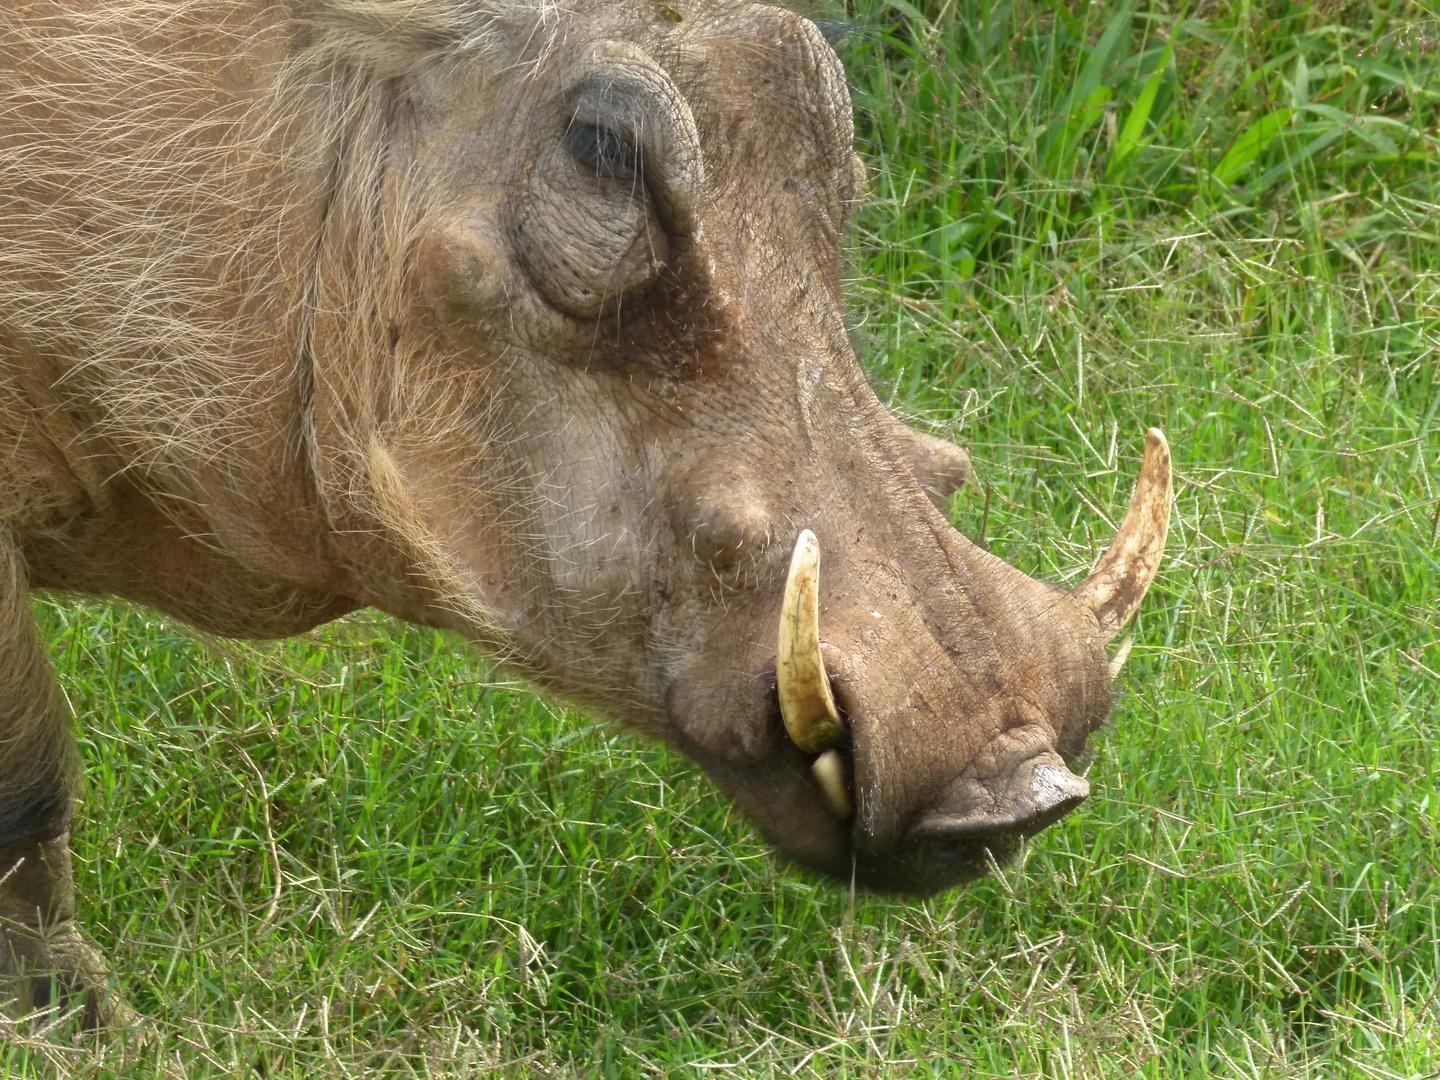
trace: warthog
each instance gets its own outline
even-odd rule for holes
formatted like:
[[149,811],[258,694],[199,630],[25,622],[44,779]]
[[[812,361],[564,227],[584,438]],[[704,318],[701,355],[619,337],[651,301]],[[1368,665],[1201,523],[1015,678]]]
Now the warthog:
[[365,605],[464,635],[553,694],[580,702],[690,755],[789,859],[865,888],[927,894],[981,872],[1086,798],[1088,784],[1065,767],[1112,707],[1110,642],[1140,602],[1160,559],[1171,502],[1168,448],[1150,432],[1134,501],[1118,538],[1087,580],[1069,593],[1029,578],[961,537],[931,504],[960,486],[970,467],[963,451],[892,419],[869,389],[847,339],[841,292],[841,239],[862,183],[843,71],[814,23],[785,10],[728,0],[31,0],[0,9],[0,860],[0,975],[12,1012],[85,987],[91,1021],[116,1017],[99,958],[76,930],[68,844],[77,766],[69,719],[30,622],[29,588],[128,597],[217,635],[292,635]]

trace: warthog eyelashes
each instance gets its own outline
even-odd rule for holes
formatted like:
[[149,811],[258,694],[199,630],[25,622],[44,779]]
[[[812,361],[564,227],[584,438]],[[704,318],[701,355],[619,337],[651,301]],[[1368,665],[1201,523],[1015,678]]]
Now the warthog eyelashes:
[[640,175],[640,163],[638,151],[624,136],[612,130],[597,125],[582,123],[571,123],[563,137],[564,146],[575,161],[587,169],[593,169],[596,176],[636,182]]

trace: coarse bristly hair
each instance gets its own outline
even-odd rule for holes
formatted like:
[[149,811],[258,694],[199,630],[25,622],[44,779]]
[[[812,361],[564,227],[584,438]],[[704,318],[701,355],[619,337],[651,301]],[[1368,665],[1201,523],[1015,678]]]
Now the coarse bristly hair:
[[[269,437],[287,440],[298,454],[296,366],[305,363],[314,307],[322,300],[313,272],[320,260],[314,215],[333,213],[338,192],[365,198],[382,169],[385,81],[423,63],[464,57],[486,70],[538,62],[548,54],[574,6],[558,0],[120,0],[0,8],[0,385],[13,407],[0,403],[0,444],[14,449],[0,466],[0,523],[44,514],[64,470],[93,496],[117,470],[152,477],[182,500],[203,501],[217,482],[233,494],[253,489],[254,477],[231,475],[195,491],[197,466],[225,473],[241,458],[230,451]],[[371,328],[399,288],[403,253],[393,250],[346,268],[353,282],[343,301]],[[25,433],[42,414],[65,465],[37,450]],[[352,226],[374,207],[352,207],[346,217]],[[247,63],[271,69],[258,80],[242,71]],[[237,93],[231,68],[253,84]]]
[[[229,404],[180,417],[162,400],[174,382],[155,366],[184,365],[186,383],[215,387],[221,398],[255,397],[254,375],[224,358],[251,359],[276,320],[271,293],[264,312],[243,310],[236,297],[255,294],[279,272],[293,278],[296,253],[287,242],[297,215],[312,208],[315,192],[283,187],[301,155],[322,163],[338,154],[380,153],[343,140],[366,110],[372,85],[429,59],[464,55],[486,68],[543,59],[572,9],[559,0],[307,0],[237,3],[218,0],[121,0],[65,10],[70,5],[0,10],[0,314],[8,352],[47,353],[105,365],[113,422],[133,404],[141,432],[182,438],[200,424],[212,438],[185,439],[188,456],[221,450]],[[249,61],[278,68],[262,95],[228,92],[229,69]],[[133,468],[165,459],[162,446],[127,445]],[[314,140],[289,138],[308,115]],[[68,374],[74,392],[87,377]]]
[[[0,449],[0,535],[31,530],[104,501],[118,476],[142,485],[182,534],[220,549],[255,550],[258,538],[302,534],[336,505],[347,504],[387,531],[436,591],[435,601],[459,613],[477,636],[503,651],[509,635],[458,572],[386,449],[389,432],[424,430],[416,414],[448,393],[446,386],[396,386],[393,318],[407,303],[406,252],[424,212],[424,192],[386,190],[394,80],[429,65],[464,62],[482,74],[541,69],[579,18],[621,19],[642,6],[632,0],[38,0],[24,8],[0,7]],[[315,455],[314,400],[323,389],[344,402],[345,451],[322,468]],[[346,357],[344,372],[314,370],[317,335],[324,332],[331,355]],[[325,490],[321,508],[296,476]],[[517,536],[527,529],[524,511],[513,515]]]
[[306,7],[305,18],[330,35],[330,46],[353,58],[366,60],[389,72],[421,56],[442,53],[479,57],[502,63],[544,54],[568,16],[576,12],[577,0],[317,0]]

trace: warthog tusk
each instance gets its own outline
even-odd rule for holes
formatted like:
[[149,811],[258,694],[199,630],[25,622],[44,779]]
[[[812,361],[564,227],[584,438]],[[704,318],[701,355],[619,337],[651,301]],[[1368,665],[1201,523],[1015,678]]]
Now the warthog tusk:
[[793,555],[785,587],[780,621],[777,656],[777,690],[786,730],[795,744],[807,753],[818,753],[844,738],[844,730],[832,694],[820,650],[818,601],[819,549],[815,534],[807,529],[800,533]]
[[1131,650],[1133,643],[1133,636],[1127,635],[1108,662],[1109,675],[1112,682],[1119,674]]
[[826,803],[834,815],[841,820],[848,820],[852,814],[852,801],[845,778],[844,764],[838,751],[829,749],[812,763],[812,773],[820,787]]
[[1087,579],[1071,593],[1093,612],[1107,641],[1113,638],[1138,607],[1158,568],[1167,533],[1172,501],[1171,456],[1165,437],[1157,428],[1148,430],[1142,467],[1130,508],[1115,540]]

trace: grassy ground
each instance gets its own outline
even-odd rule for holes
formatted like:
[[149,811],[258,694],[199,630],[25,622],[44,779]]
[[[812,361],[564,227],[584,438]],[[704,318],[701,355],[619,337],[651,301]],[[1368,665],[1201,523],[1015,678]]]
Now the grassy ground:
[[1416,1077],[1440,1075],[1440,790],[1440,554],[1440,267],[1435,80],[1440,21],[1404,0],[1308,7],[1240,1],[1135,12],[1022,3],[860,1],[846,52],[874,187],[855,241],[854,334],[884,398],[972,447],[980,482],[953,503],[957,526],[1026,570],[1063,583],[1086,571],[1127,502],[1145,426],[1163,426],[1176,452],[1177,502],[1167,563],[1139,618],[1125,695],[1090,769],[1094,798],[1035,842],[1023,867],[923,904],[854,897],[780,871],[693,767],[510,688],[435,635],[364,617],[261,653],[202,644],[139,610],[40,603],[92,769],[78,870],[88,923],[165,1047],[136,1065],[33,1038],[0,1050],[0,1076],[676,1076]]

